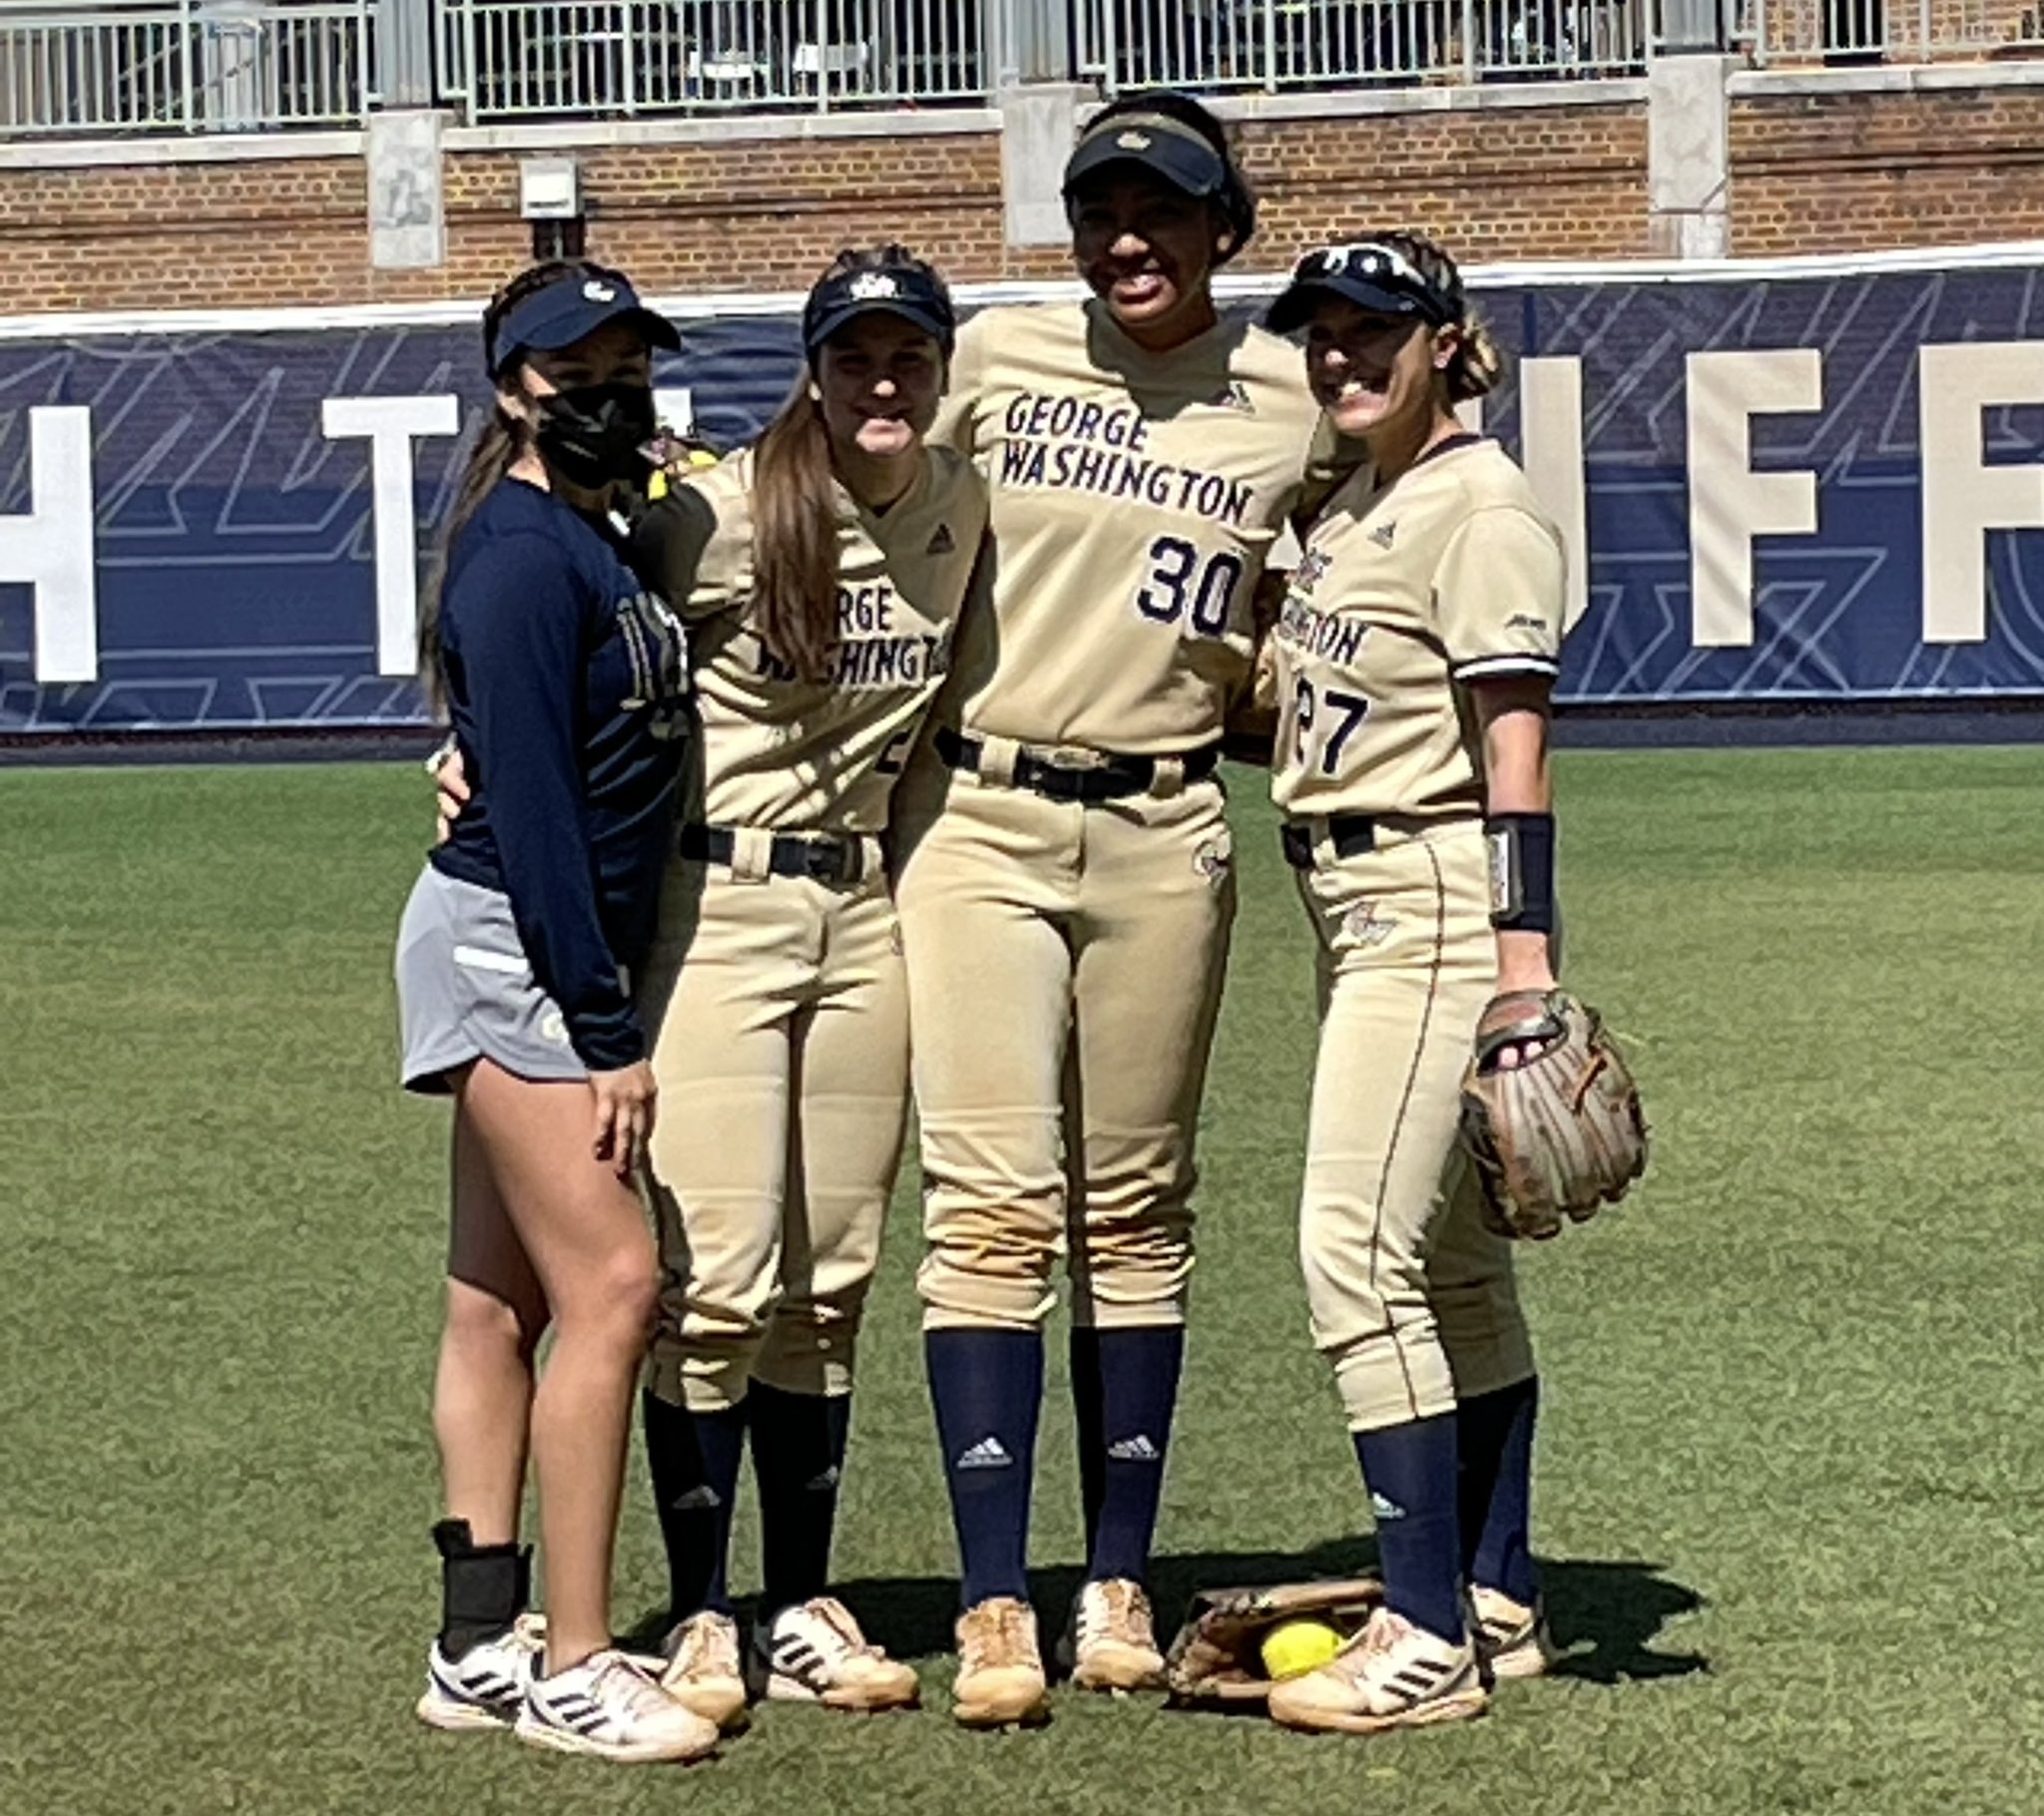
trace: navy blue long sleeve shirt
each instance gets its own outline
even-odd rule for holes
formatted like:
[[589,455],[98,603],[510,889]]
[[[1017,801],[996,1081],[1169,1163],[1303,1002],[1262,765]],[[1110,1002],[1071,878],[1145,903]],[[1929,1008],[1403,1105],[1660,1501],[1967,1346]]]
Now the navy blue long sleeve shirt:
[[650,944],[674,825],[676,784],[686,732],[687,660],[679,623],[636,579],[603,529],[546,491],[508,478],[484,498],[451,550],[440,606],[440,675],[472,796],[430,861],[442,872],[505,893],[534,979],[562,1008],[572,1049],[591,1070],[615,1070],[646,1057],[646,1041],[619,968],[638,966]]

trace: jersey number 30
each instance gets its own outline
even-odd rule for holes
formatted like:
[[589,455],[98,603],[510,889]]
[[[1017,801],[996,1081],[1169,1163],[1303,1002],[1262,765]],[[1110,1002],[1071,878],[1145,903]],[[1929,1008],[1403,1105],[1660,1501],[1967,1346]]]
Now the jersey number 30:
[[1365,719],[1370,703],[1366,697],[1338,689],[1316,690],[1309,679],[1299,678],[1295,691],[1295,759],[1302,768],[1312,766],[1307,746],[1323,705],[1329,715],[1329,722],[1321,727],[1322,737],[1318,767],[1322,775],[1334,776],[1345,744]]
[[1156,565],[1134,600],[1138,610],[1148,619],[1161,624],[1176,624],[1189,617],[1192,630],[1200,635],[1220,637],[1228,630],[1232,601],[1245,570],[1241,556],[1225,551],[1215,554],[1201,570],[1198,548],[1181,537],[1159,536],[1152,544],[1148,555]]

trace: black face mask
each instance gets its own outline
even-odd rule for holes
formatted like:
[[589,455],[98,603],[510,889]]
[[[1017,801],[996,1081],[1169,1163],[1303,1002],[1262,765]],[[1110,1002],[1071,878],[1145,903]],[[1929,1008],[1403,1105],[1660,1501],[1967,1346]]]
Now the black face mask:
[[638,451],[658,432],[653,392],[645,384],[615,382],[569,388],[538,399],[539,420],[536,431],[537,446],[546,464],[575,486],[595,490],[614,482],[644,478],[652,469]]

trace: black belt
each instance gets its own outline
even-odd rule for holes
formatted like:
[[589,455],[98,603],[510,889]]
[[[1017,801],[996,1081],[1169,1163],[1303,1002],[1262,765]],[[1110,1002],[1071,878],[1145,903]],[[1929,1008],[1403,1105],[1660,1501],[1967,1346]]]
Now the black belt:
[[[771,874],[806,878],[830,884],[852,884],[864,876],[864,841],[857,835],[822,833],[778,833],[771,835],[767,867]],[[679,839],[680,854],[685,858],[732,865],[738,838],[733,828],[692,825],[684,826]]]
[[[1325,823],[1335,856],[1344,858],[1369,852],[1375,848],[1377,824],[1371,817],[1359,815],[1334,816]],[[1313,832],[1310,823],[1292,822],[1283,825],[1280,834],[1283,855],[1290,866],[1300,871],[1314,869]]]
[[[1095,803],[1149,792],[1156,782],[1160,759],[1150,756],[1115,754],[1092,766],[1064,765],[1023,750],[1016,758],[1012,783],[1056,801]],[[951,768],[979,772],[984,745],[981,740],[964,736],[947,727],[939,727],[934,740],[938,755]],[[1219,742],[1187,753],[1182,759],[1184,780],[1189,783],[1205,780],[1216,772],[1223,750]]]

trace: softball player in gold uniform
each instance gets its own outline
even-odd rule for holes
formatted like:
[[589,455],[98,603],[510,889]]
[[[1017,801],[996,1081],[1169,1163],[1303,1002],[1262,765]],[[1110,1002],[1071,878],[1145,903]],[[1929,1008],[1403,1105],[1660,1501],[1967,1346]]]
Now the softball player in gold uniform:
[[1527,1538],[1535,1369],[1505,1241],[1484,1229],[1456,1135],[1460,1079],[1493,996],[1552,986],[1553,828],[1547,761],[1547,707],[1563,632],[1563,546],[1519,470],[1493,442],[1462,431],[1452,405],[1490,389],[1499,361],[1445,253],[1416,234],[1384,234],[1307,256],[1270,315],[1278,329],[1305,328],[1309,379],[1340,430],[1366,437],[1372,462],[1330,498],[1309,533],[1274,638],[1280,714],[1274,780],[1286,850],[1317,938],[1320,1037],[1299,1234],[1315,1341],[1333,1367],[1377,1521],[1387,1604],[1329,1666],[1275,1687],[1271,1712],[1289,1725],[1364,1731],[1480,1713],[1488,1674],[1532,1674],[1546,1663]]
[[748,1432],[762,1504],[766,1583],[756,1642],[769,1695],[864,1710],[914,1701],[915,1673],[866,1642],[846,1608],[826,1593],[831,1529],[846,1437],[855,1340],[904,1134],[908,1087],[907,1004],[896,921],[879,849],[895,778],[950,663],[952,634],[985,528],[985,485],[968,462],[947,448],[925,448],[953,341],[952,305],[934,270],[895,247],[841,257],[812,293],[802,323],[809,368],[801,386],[752,449],[677,486],[646,516],[634,560],[692,626],[700,772],[684,781],[685,823],[641,1000],[660,1029],[652,1061],[666,1111],[650,1142],[665,1280],[644,1405],[650,1462],[671,1569],[674,1616],[664,1688],[716,1721],[733,1719],[747,1695],[725,1578],[732,1506]]
[[991,553],[931,743],[903,788],[898,896],[906,943],[929,1248],[921,1273],[928,1368],[963,1561],[956,1715],[971,1726],[1039,1718],[1046,1684],[1025,1578],[1029,1500],[1053,1270],[1068,1246],[1073,1293],[1072,1357],[1090,1557],[1071,1634],[1075,1681],[1099,1689],[1153,1685],[1161,1670],[1144,1585],[1179,1375],[1192,1247],[1193,1135],[1236,899],[1217,763],[1224,713],[1249,669],[1252,596],[1274,541],[1300,498],[1317,411],[1290,346],[1255,326],[1217,317],[1210,276],[1249,239],[1255,212],[1219,125],[1196,102],[1154,94],[1114,104],[1087,128],[1065,174],[1076,260],[1095,296],[1084,304],[987,308],[964,326],[939,432],[982,464],[991,486]]

